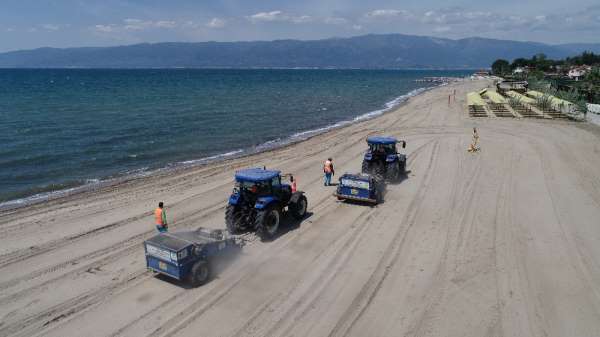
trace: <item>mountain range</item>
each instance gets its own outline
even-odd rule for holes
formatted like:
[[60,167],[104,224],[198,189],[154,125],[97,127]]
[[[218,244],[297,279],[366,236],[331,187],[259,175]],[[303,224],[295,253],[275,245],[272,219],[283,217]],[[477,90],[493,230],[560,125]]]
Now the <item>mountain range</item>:
[[375,69],[382,68],[405,69],[413,68],[426,69],[461,69],[488,68],[495,59],[502,58],[512,60],[519,57],[529,57],[542,52],[549,58],[562,58],[575,55],[585,51],[600,53],[600,44],[570,44],[552,45],[540,43],[491,39],[474,37],[454,40],[443,38],[397,34],[372,34],[347,38],[333,38],[318,40],[288,40],[233,42],[200,42],[194,43],[182,42],[148,43],[110,47],[41,48],[0,53],[0,67],[5,68],[172,68],[180,67],[195,68],[362,68]]

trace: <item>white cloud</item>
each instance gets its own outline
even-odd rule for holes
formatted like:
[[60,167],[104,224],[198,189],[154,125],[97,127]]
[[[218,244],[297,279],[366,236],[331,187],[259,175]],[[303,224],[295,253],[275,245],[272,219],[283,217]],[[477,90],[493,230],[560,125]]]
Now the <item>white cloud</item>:
[[213,18],[213,19],[209,21],[206,25],[207,27],[212,28],[221,28],[225,27],[226,23],[226,21],[222,19],[218,18]]
[[55,24],[42,24],[41,27],[42,28],[48,31],[56,31],[60,30],[60,26]]
[[379,10],[374,10],[367,13],[364,15],[368,18],[384,18],[405,17],[410,16],[410,12],[409,12],[405,10],[385,9],[377,9]]
[[166,28],[171,29],[176,27],[177,25],[175,21],[166,21],[162,20],[164,21],[159,21],[155,22],[153,26],[157,28]]
[[98,32],[105,33],[110,33],[115,31],[116,30],[116,26],[112,24],[106,25],[99,24],[94,26],[94,30]]
[[303,15],[304,16],[294,17],[290,17],[290,21],[294,23],[305,23],[313,21],[311,16]]
[[262,22],[279,21],[283,21],[287,20],[287,18],[283,13],[282,11],[276,10],[275,11],[267,12],[262,12],[249,16],[249,19],[253,22]]
[[149,21],[132,18],[128,18],[123,20],[122,24],[109,23],[111,24],[98,24],[92,27],[92,31],[93,30],[99,33],[112,33],[126,31],[141,31],[151,29],[173,29],[178,27],[178,23],[175,21],[167,20]]
[[146,28],[151,25],[151,21],[144,21],[137,19],[133,19],[129,18],[122,21],[125,23],[124,28],[124,29],[129,30],[142,30]]
[[334,25],[339,25],[347,23],[348,21],[347,19],[340,17],[328,17],[323,20],[324,23]]
[[435,32],[442,33],[447,32],[451,30],[451,27],[447,26],[438,26],[440,27],[435,27],[434,30]]
[[352,26],[353,29],[359,31],[363,29],[363,26],[356,24]]
[[247,17],[250,21],[254,23],[265,22],[289,22],[298,24],[305,23],[313,21],[313,17],[306,15],[296,16],[288,15],[283,12],[279,10],[267,12],[260,12]]

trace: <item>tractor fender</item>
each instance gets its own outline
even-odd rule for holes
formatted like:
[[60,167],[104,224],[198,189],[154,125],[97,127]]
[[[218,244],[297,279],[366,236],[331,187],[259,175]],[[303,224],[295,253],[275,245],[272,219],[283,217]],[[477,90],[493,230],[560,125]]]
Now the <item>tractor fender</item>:
[[275,203],[279,202],[278,198],[271,196],[267,196],[263,197],[259,197],[256,202],[255,204],[255,208],[260,210],[265,208],[274,203]]
[[237,205],[240,199],[240,194],[231,194],[228,201],[229,205],[235,206],[236,205]]
[[304,193],[303,191],[296,191],[298,192],[294,192],[291,197],[289,203],[296,203]]
[[366,152],[364,156],[364,160],[366,161],[370,161],[372,160],[372,156],[373,157],[371,152]]
[[391,154],[386,156],[386,161],[387,163],[394,162],[399,159],[398,155],[394,154]]

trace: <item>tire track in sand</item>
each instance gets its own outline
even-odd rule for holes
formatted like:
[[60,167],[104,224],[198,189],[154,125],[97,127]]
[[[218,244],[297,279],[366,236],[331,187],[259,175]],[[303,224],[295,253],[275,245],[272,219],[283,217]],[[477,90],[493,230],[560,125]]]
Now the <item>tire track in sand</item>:
[[329,334],[330,337],[337,336],[345,336],[353,327],[356,321],[361,317],[376,295],[390,271],[392,266],[396,259],[395,255],[399,252],[404,242],[407,232],[412,226],[417,216],[419,207],[423,201],[429,188],[432,176],[433,170],[437,163],[437,155],[440,145],[440,140],[436,141],[423,178],[417,190],[417,194],[407,208],[408,212],[404,217],[401,223],[408,224],[404,230],[398,230],[385,250],[380,261],[369,279],[359,292],[352,302],[352,303],[340,318],[335,326]]

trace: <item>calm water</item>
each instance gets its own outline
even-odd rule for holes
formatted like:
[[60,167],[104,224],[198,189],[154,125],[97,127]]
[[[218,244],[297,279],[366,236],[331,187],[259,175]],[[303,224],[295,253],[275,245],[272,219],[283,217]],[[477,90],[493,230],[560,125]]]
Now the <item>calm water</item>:
[[310,135],[312,131],[342,124],[379,113],[399,97],[427,85],[413,80],[425,76],[463,76],[470,73],[463,71],[280,70],[0,70],[0,201],[12,200],[52,191],[93,183],[105,179],[188,163],[198,163],[209,159],[258,151]]

